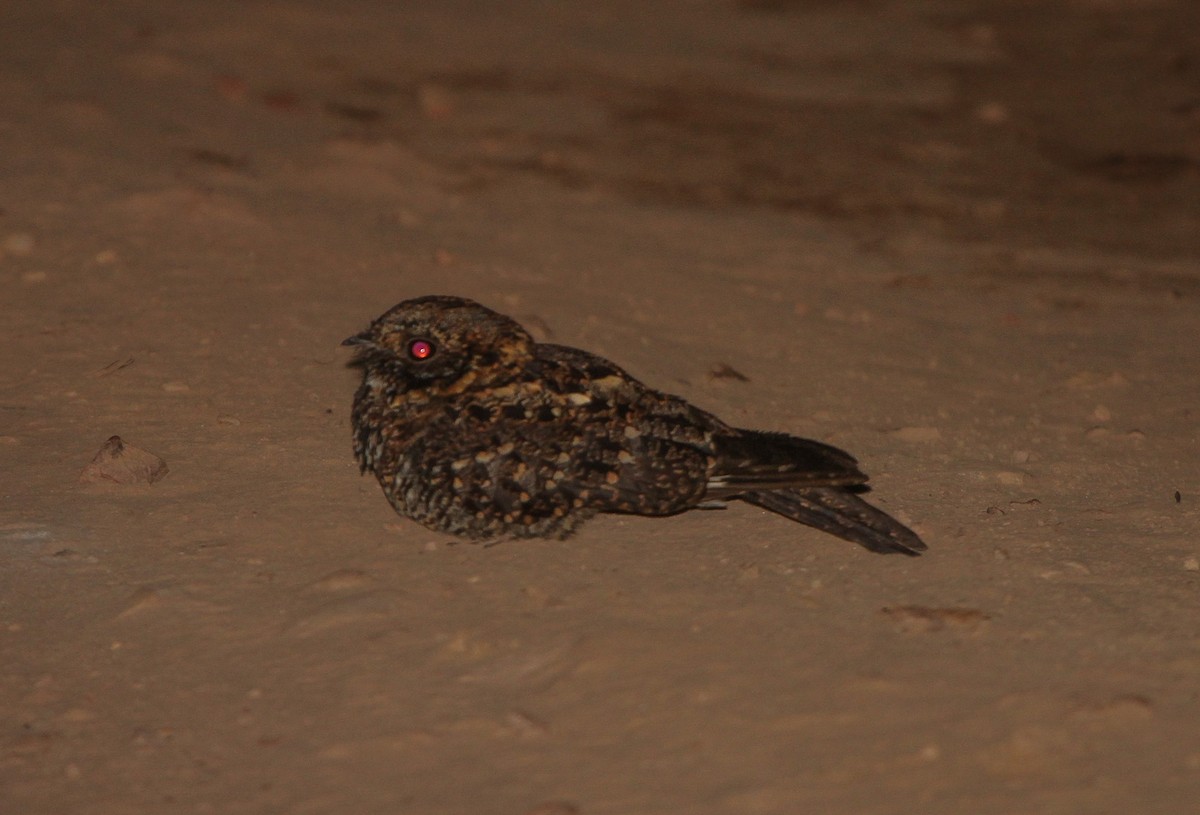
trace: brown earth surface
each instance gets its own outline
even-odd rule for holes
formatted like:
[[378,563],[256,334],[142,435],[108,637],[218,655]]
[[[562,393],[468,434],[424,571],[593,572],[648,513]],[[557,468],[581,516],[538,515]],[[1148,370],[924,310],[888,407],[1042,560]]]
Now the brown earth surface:
[[[484,815],[1174,813],[1200,812],[1200,5],[1191,0],[542,2],[88,2],[4,3],[0,51],[0,813],[480,813]],[[569,541],[462,544],[397,517],[351,458],[347,413],[358,376],[338,342],[397,301],[429,292],[467,295],[523,320],[540,338],[588,348],[742,426],[788,431],[847,447],[874,477],[874,500],[925,536],[924,558],[881,557],[748,506],[660,519],[602,516]],[[128,472],[157,474],[150,485],[79,476],[114,434],[144,458]]]

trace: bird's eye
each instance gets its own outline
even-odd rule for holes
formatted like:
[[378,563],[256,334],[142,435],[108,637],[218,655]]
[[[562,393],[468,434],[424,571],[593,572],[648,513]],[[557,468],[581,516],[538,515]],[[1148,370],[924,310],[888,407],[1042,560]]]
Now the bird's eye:
[[424,339],[413,339],[408,346],[408,352],[410,357],[417,361],[423,361],[432,357],[435,352],[435,348],[432,342]]

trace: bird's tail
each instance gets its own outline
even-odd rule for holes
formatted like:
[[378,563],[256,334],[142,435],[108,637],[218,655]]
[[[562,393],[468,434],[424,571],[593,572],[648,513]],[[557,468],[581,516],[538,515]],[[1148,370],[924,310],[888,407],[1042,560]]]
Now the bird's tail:
[[737,496],[742,500],[858,544],[874,552],[883,554],[894,553],[916,556],[927,548],[923,541],[910,529],[845,488],[831,487],[747,492]]

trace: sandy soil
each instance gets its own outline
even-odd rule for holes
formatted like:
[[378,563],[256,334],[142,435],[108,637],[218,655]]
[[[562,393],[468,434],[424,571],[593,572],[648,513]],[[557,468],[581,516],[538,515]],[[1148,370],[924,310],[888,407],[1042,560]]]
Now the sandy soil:
[[[99,3],[5,3],[0,59],[0,813],[470,813],[518,815],[1197,812],[1200,791],[1200,6],[1190,0],[599,2],[318,2]],[[932,550],[922,559],[884,558],[749,507],[663,519],[599,518],[572,541],[462,545],[397,517],[351,459],[347,413],[357,376],[337,342],[396,301],[428,292],[468,295],[526,321],[541,337],[589,348],[739,424],[817,437],[851,449],[874,476],[875,501],[922,532]],[[80,484],[79,474],[111,435],[165,459],[170,474],[152,485]]]

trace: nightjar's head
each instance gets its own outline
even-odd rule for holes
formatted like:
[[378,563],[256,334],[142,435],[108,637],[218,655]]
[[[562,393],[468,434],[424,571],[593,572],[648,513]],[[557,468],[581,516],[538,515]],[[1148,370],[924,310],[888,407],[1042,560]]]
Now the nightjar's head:
[[399,391],[427,390],[433,393],[455,393],[472,386],[495,386],[509,380],[533,355],[534,341],[524,329],[512,319],[465,298],[433,295],[404,301],[382,314],[364,331],[348,338],[341,343],[358,349],[358,360],[366,370],[367,377],[382,376]]

